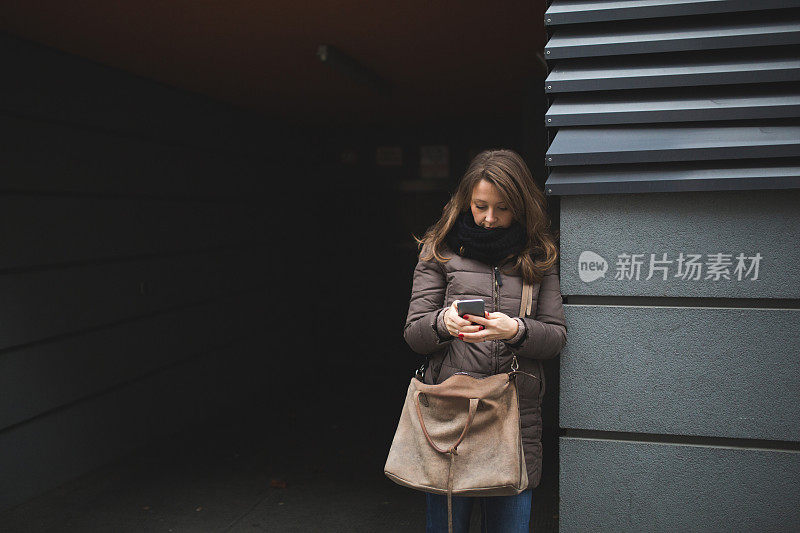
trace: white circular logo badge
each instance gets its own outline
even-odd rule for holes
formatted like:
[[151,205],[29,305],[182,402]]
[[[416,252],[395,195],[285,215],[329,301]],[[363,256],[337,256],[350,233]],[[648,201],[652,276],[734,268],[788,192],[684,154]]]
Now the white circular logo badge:
[[603,257],[592,251],[584,251],[580,254],[578,263],[580,279],[584,282],[592,282],[604,276],[608,269],[608,263]]

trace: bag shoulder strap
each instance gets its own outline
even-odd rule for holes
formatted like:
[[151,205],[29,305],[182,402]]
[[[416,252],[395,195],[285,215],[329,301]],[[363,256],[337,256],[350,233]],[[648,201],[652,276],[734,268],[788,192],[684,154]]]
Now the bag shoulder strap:
[[519,317],[525,317],[529,315],[531,311],[532,307],[533,295],[533,285],[526,283],[528,282],[523,281],[521,302],[520,306]]
[[[526,317],[531,313],[534,289],[534,285],[526,283],[523,279],[522,295],[519,314],[520,317]],[[539,373],[540,388],[539,393],[539,404],[541,405],[545,391],[544,370],[541,360],[536,360]]]

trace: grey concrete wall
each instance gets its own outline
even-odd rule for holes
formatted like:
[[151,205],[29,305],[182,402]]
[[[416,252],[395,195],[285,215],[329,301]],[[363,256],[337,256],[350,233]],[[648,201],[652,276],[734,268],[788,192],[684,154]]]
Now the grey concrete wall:
[[[560,394],[560,523],[562,531],[791,531],[800,529],[800,355],[799,254],[796,241],[800,228],[800,190],[570,196],[561,198],[562,291],[567,297],[568,342],[561,355]],[[632,270],[616,276],[620,254],[643,254],[638,280]],[[689,277],[678,271],[679,254],[697,254],[697,272]],[[581,266],[580,256],[588,251],[606,260],[588,257],[595,270]],[[736,271],[736,256],[741,253],[746,262],[740,276]],[[761,255],[757,277],[748,258]],[[721,265],[717,253],[729,254],[730,265]],[[651,265],[665,267],[648,276]],[[650,263],[666,259],[673,263]]]
[[[756,190],[750,191],[565,196],[561,200],[561,250],[562,292],[573,295],[625,295],[681,297],[769,298],[800,298],[800,248],[796,245],[800,230],[800,190]],[[604,266],[600,259],[579,260],[584,252],[593,252],[605,261],[606,272],[595,274],[593,263]],[[689,254],[700,255],[694,262],[698,267],[688,267]],[[621,262],[632,265],[641,261],[639,269],[617,266]],[[748,271],[754,262],[758,262],[758,274],[755,280],[755,269]],[[681,252],[684,260],[682,271],[678,271]],[[737,271],[740,253],[744,269]],[[720,268],[709,270],[709,265],[717,263]]]
[[[617,2],[610,10],[588,3],[553,0],[544,18],[551,37],[543,56],[554,60],[544,86],[552,104],[545,118],[551,144],[544,158],[551,171],[545,191],[560,196],[561,291],[566,297],[568,340],[560,360],[560,522],[563,531],[800,531],[800,246],[800,189],[797,161],[799,107],[774,113],[781,96],[797,99],[799,87],[764,73],[791,54],[769,30],[796,16],[792,5],[727,2]],[[729,97],[745,102],[735,111],[720,113]],[[569,86],[558,83],[566,78],[580,81]],[[737,33],[734,39],[719,39],[728,32]],[[697,105],[680,105],[694,97]]]
[[800,451],[791,451],[728,446],[708,446],[561,437],[560,453],[568,459],[561,462],[559,523],[561,532],[725,532],[796,532],[800,526]]
[[800,331],[800,309],[759,309],[578,305],[568,305],[566,312],[570,339],[562,354],[560,400],[560,425],[564,428],[793,441],[800,442],[800,359],[798,352],[798,335]]

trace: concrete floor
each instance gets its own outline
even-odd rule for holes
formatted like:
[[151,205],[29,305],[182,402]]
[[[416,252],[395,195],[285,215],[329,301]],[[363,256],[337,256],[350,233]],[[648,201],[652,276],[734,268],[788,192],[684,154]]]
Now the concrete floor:
[[[396,420],[372,423],[365,419],[327,420],[311,432],[303,421],[318,418],[327,406],[320,403],[267,425],[267,414],[241,415],[238,420],[228,419],[183,431],[0,514],[0,532],[212,532],[279,531],[283,532],[424,531],[425,494],[395,485],[384,476],[382,470]],[[534,492],[534,521],[536,531],[556,531],[554,475],[553,471]]]

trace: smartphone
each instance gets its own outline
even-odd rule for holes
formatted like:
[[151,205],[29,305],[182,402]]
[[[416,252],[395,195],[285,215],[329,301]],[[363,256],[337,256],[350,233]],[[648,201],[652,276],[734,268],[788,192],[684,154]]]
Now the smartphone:
[[483,317],[485,316],[485,304],[483,299],[473,299],[471,300],[462,300],[457,303],[457,311],[459,316],[462,317],[467,314]]

